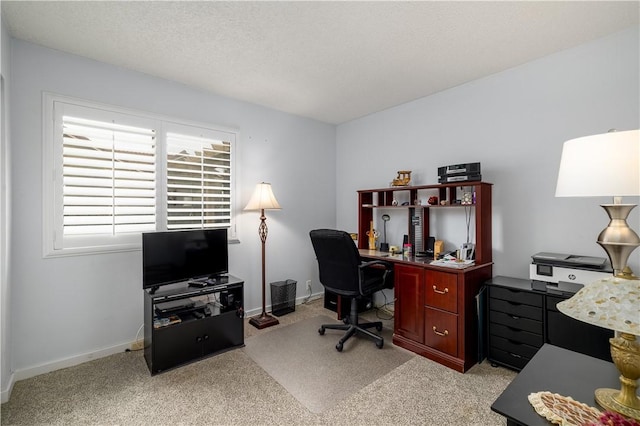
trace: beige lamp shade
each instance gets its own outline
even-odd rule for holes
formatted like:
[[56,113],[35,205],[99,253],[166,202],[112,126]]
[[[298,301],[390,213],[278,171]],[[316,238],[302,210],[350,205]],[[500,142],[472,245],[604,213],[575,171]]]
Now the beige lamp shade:
[[605,328],[634,335],[640,335],[640,280],[634,280],[612,277],[600,280],[586,286],[569,299],[557,304],[558,310],[564,314],[581,321]]
[[253,195],[244,209],[245,210],[279,209],[281,208],[274,195],[270,183],[263,182],[256,185]]
[[638,129],[628,131],[612,132],[573,139],[564,143],[562,152],[555,197],[621,196],[640,196],[640,133]]

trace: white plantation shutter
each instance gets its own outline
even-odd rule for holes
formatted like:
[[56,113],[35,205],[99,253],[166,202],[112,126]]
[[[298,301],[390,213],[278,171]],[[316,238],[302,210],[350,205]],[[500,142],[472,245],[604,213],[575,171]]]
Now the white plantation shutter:
[[195,123],[182,122],[141,112],[45,93],[43,97],[44,122],[43,153],[43,257],[136,250],[141,249],[141,233],[171,229],[228,228],[230,238],[235,239],[234,196],[234,152],[237,148],[237,131]]
[[222,132],[201,132],[197,134],[188,134],[168,131],[166,135],[167,217],[167,226],[168,230],[195,228],[218,228],[231,226],[231,190],[232,140],[235,135]]
[[151,231],[156,229],[155,196],[156,192],[155,149],[156,142],[155,131],[151,129],[122,125],[112,122],[98,121],[64,115],[62,120],[63,130],[63,235],[89,235],[102,234],[113,235],[124,233]]

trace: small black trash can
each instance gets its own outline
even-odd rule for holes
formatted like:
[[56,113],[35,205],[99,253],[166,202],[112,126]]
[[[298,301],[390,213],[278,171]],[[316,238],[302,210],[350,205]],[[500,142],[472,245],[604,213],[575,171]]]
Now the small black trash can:
[[271,283],[271,298],[272,314],[276,316],[281,316],[295,311],[296,289],[297,281],[289,279],[285,281],[280,281]]

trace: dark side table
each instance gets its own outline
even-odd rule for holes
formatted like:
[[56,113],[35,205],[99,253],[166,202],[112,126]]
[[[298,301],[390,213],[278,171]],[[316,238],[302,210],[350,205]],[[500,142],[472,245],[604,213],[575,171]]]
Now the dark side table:
[[613,363],[609,362],[548,344],[544,344],[541,348],[507,387],[491,406],[491,410],[507,418],[507,426],[547,426],[552,424],[538,414],[528,400],[528,394],[544,391],[571,397],[575,400],[596,408],[602,411],[595,401],[593,392],[598,388],[607,388],[620,389],[620,383],[618,378],[620,374]]

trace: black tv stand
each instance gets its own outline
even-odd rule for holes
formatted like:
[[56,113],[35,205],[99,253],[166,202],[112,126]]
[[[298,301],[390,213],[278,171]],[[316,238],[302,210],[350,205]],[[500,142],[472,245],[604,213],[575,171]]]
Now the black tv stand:
[[[244,346],[244,336],[243,281],[233,276],[225,276],[225,283],[217,282],[201,287],[192,287],[188,281],[152,288],[144,292],[144,356],[151,374],[157,373],[235,348]],[[163,311],[155,306],[168,302],[188,301],[188,298],[196,301],[190,308],[173,311]]]

